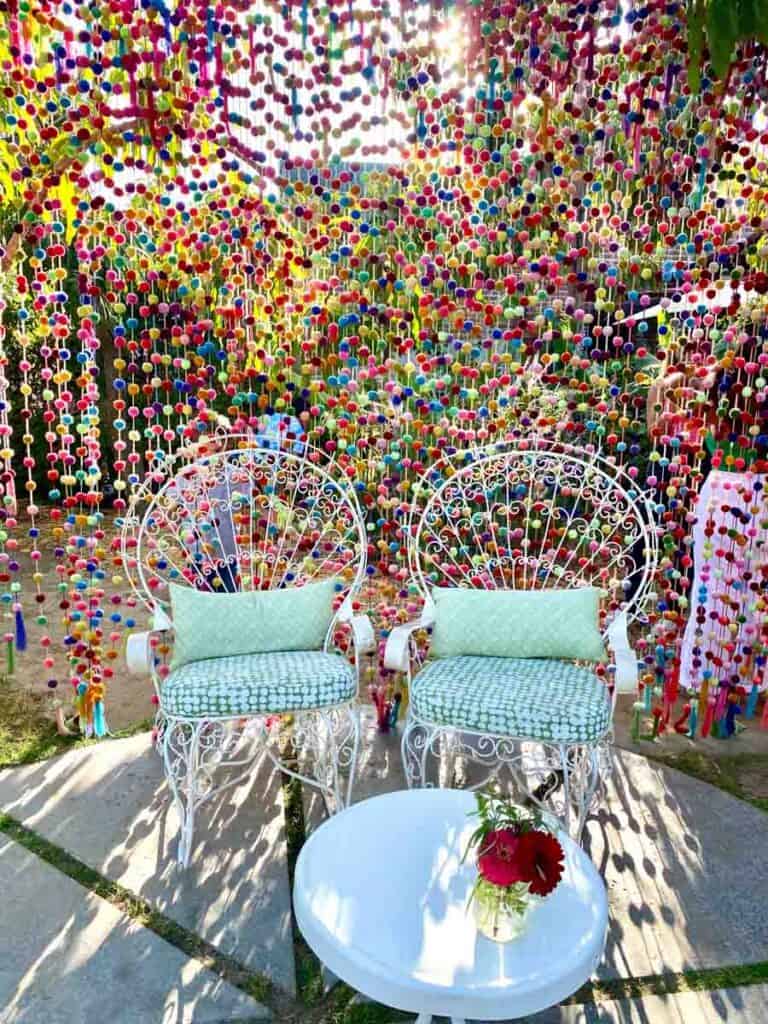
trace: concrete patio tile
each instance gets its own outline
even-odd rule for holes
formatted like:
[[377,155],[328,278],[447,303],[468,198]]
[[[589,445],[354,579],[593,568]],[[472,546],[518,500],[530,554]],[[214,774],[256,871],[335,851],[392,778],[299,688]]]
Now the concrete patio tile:
[[185,872],[175,862],[178,822],[163,778],[162,765],[147,734],[72,751],[44,763],[0,771],[0,808],[95,869],[148,901],[151,905],[257,973],[262,973],[291,994],[295,989],[289,886],[287,874],[282,793],[279,776],[265,757],[254,770],[250,780],[226,790],[199,811],[192,861]]
[[716,967],[764,960],[768,954],[768,917],[759,894],[764,890],[768,839],[768,816],[754,807],[700,781],[631,753],[618,750],[606,807],[587,825],[585,846],[606,881],[609,895],[610,919],[606,956],[598,976],[634,977],[690,969]]
[[88,1024],[104,1021],[114,1024],[241,1024],[271,1019],[267,1009],[107,903],[12,841],[0,838],[0,890],[3,894],[2,921],[4,940],[0,966],[0,1024]]

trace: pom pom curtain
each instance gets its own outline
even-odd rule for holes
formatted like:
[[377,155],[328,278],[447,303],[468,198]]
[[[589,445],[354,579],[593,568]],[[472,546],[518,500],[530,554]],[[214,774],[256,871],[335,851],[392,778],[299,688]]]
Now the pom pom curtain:
[[[540,434],[602,451],[653,497],[663,559],[642,642],[644,697],[668,722],[682,685],[696,694],[693,730],[725,728],[730,706],[759,714],[766,641],[765,562],[759,542],[768,521],[765,503],[768,176],[765,25],[727,24],[717,3],[632,2],[359,0],[223,2],[4,0],[0,5],[0,485],[2,489],[1,574],[8,660],[37,659],[40,682],[74,700],[85,729],[103,733],[105,689],[136,613],[127,592],[116,539],[132,491],[151,482],[171,453],[213,430],[302,432],[354,480],[369,519],[370,602],[382,631],[413,613],[402,529],[418,474],[473,445]],[[392,713],[392,680],[372,667],[369,683],[383,718]],[[710,486],[697,512],[698,497],[712,471],[732,474],[732,490]]]

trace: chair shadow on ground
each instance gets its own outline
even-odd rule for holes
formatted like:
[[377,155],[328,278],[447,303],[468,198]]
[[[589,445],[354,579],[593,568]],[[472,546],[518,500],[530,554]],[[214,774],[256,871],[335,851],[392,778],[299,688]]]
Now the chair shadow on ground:
[[[267,757],[261,757],[249,778],[214,797],[201,807],[190,866],[183,870],[176,862],[179,821],[163,776],[162,762],[145,736],[105,744],[20,770],[0,781],[0,795],[5,811],[147,902],[154,909],[259,974],[269,977],[279,987],[290,991],[294,984],[291,913],[286,863],[281,777]],[[49,967],[51,978],[68,969],[65,951]],[[37,975],[44,971],[45,950],[29,958]],[[73,937],[90,923],[78,917],[67,923]],[[122,917],[102,939],[111,943],[114,930],[126,927]],[[173,1005],[184,1008],[181,988]],[[199,998],[200,985],[196,983],[191,996]]]
[[[162,774],[162,764],[145,737],[133,737],[0,775],[3,809],[219,949],[290,990],[293,984],[293,957],[280,776],[264,757],[249,781],[226,791],[201,810],[191,864],[184,872],[175,862],[178,823]],[[605,958],[598,978],[637,977],[754,962],[768,957],[768,926],[759,897],[764,885],[764,852],[768,845],[768,816],[719,790],[631,753],[618,752],[606,804],[587,824],[585,846],[609,888],[610,919]],[[25,964],[15,983],[26,991],[31,983],[54,999],[62,977],[89,965],[98,976],[102,951],[136,927],[130,962],[124,964],[129,984],[150,955],[153,936],[119,916],[105,928],[90,896],[66,914],[57,938],[38,948],[24,949]],[[397,734],[381,735],[368,720],[356,799],[403,787]],[[186,977],[187,965],[166,986],[161,1024],[185,1024],[185,1006],[211,978]],[[700,1000],[720,1021],[740,1020],[743,1009],[738,992],[699,993]],[[6,848],[0,854],[5,890],[23,893],[24,868],[10,864]],[[638,1003],[631,1018],[611,1017],[611,1004],[603,1004],[594,1020],[646,1020]],[[318,801],[305,794],[310,827],[320,819]],[[29,891],[30,913],[48,896]]]
[[[768,952],[768,926],[755,898],[764,870],[761,863],[768,838],[768,815],[702,782],[628,752],[616,752],[607,803],[588,821],[584,845],[606,882],[611,910],[605,956],[598,978],[637,977],[744,964],[764,960]],[[743,1004],[738,991],[698,993],[699,1004],[722,1020],[741,1020]],[[639,1004],[631,1020],[644,1020]]]

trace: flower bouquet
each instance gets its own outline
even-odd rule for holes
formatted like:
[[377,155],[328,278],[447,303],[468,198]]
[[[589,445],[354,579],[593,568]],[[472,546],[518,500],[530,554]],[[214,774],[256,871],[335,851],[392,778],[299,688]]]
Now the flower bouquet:
[[464,857],[476,850],[478,875],[470,897],[478,930],[495,942],[507,942],[521,934],[524,929],[529,911],[536,899],[548,896],[558,885],[563,874],[564,851],[559,841],[543,824],[539,814],[522,810],[501,796],[488,793],[477,793],[477,814],[481,822],[470,838]]

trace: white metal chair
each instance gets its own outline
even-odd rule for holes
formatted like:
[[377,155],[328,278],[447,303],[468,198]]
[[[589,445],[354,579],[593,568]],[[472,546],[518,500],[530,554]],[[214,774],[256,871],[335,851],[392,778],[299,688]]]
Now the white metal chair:
[[[146,485],[136,491],[122,523],[121,546],[123,566],[135,592],[153,615],[153,630],[128,638],[129,669],[151,674],[158,700],[157,742],[182,825],[177,859],[185,866],[189,860],[197,810],[203,802],[245,776],[263,748],[281,770],[321,789],[332,812],[349,802],[359,744],[358,683],[360,655],[374,648],[373,632],[367,616],[354,614],[353,602],[365,578],[367,543],[365,525],[353,485],[340,467],[295,437],[279,442],[271,435],[205,438],[192,455],[184,451],[157,466]],[[331,578],[338,582],[338,606],[321,650],[269,653],[207,659],[170,671],[166,659],[171,648],[169,582],[207,591],[274,590]],[[291,716],[293,753],[287,764],[279,724],[279,716]]]
[[[628,642],[627,625],[641,612],[651,590],[658,555],[653,507],[631,478],[603,457],[541,439],[463,452],[434,466],[416,485],[408,523],[408,554],[412,579],[425,601],[420,619],[394,628],[387,639],[385,667],[408,673],[409,703],[402,741],[402,755],[408,787],[428,785],[428,768],[447,751],[454,766],[460,758],[482,776],[470,788],[482,786],[505,765],[535,803],[556,812],[568,829],[579,839],[601,775],[610,770],[610,738],[617,691],[637,688],[637,660]],[[614,662],[599,668],[543,659],[521,660],[483,657],[450,657],[425,663],[421,639],[435,620],[431,589],[445,586],[488,589],[600,587],[600,626]]]

